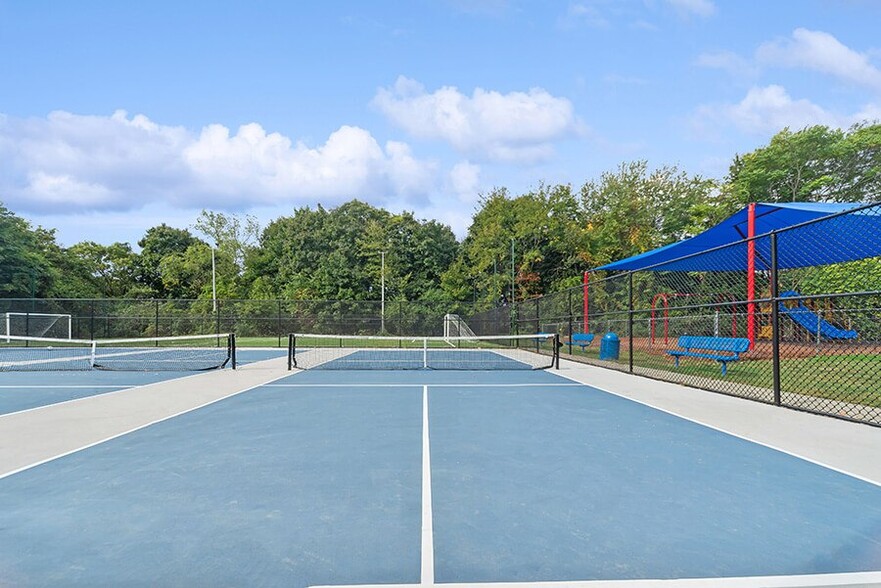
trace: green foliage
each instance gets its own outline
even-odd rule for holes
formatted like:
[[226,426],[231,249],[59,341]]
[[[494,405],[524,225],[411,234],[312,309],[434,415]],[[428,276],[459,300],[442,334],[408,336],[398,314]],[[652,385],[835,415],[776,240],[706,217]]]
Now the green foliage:
[[162,276],[160,270],[160,265],[164,257],[173,254],[182,254],[191,246],[200,241],[187,230],[170,227],[164,223],[158,226],[150,228],[138,242],[141,252],[138,262],[139,274],[139,282],[153,292],[157,297],[167,297],[171,294],[164,289]]
[[410,212],[394,214],[354,200],[329,211],[320,206],[316,209],[302,208],[295,211],[293,216],[274,220],[263,232],[259,245],[247,258],[245,277],[251,284],[250,296],[299,299],[356,300],[380,300],[383,278],[383,250],[385,254],[385,276],[386,299],[417,300],[430,293],[435,298],[441,274],[454,259],[458,245],[451,229],[434,221],[417,221]]
[[750,202],[784,202],[807,201],[859,202],[877,199],[881,185],[881,125],[860,124],[846,132],[822,126],[813,126],[794,132],[787,128],[775,135],[768,146],[760,148],[748,154],[736,156],[730,168],[724,189],[728,206],[737,209]]
[[586,183],[576,195],[568,185],[542,186],[536,191],[511,199],[505,190],[497,190],[483,198],[457,260],[444,276],[443,286],[450,297],[461,300],[473,297],[486,307],[511,298],[512,260],[514,299],[520,300],[577,285],[584,270],[693,235],[703,229],[713,206],[713,182],[697,176],[689,176],[675,168],[662,168],[649,172],[647,163],[641,161],[620,166],[616,172],[603,174],[599,181]]
[[58,272],[50,259],[53,247],[57,249],[52,232],[41,229],[33,230],[25,220],[17,216],[0,203],[0,296],[13,297],[45,296],[51,293]]
[[621,165],[615,173],[603,173],[599,181],[586,183],[581,192],[585,220],[589,235],[588,249],[592,254],[592,266],[600,265],[653,249],[694,235],[707,228],[707,220],[715,203],[714,182],[699,176],[690,176],[674,167],[664,167],[650,172],[645,160]]
[[115,298],[126,296],[135,285],[135,281],[137,266],[137,257],[129,244],[117,242],[106,246],[90,241],[79,243],[67,249],[66,253],[73,267],[77,267],[83,272],[82,276],[101,297]]

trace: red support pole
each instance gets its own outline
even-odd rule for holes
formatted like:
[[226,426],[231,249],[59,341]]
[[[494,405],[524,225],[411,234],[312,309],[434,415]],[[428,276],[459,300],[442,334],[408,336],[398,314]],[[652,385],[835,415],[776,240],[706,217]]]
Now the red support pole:
[[755,236],[755,203],[750,203],[748,207],[748,236],[747,263],[747,335],[750,345],[751,350],[755,344],[755,303],[753,302],[755,299],[755,243],[753,239]]
[[584,272],[583,277],[583,333],[589,333],[589,321],[588,317],[589,309],[589,272]]

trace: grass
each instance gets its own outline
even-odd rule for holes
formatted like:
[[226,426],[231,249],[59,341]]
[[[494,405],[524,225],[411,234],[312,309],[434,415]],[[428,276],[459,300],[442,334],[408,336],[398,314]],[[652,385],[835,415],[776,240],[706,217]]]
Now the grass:
[[[805,358],[783,359],[780,365],[781,388],[783,392],[792,393],[881,408],[881,355],[872,354],[852,355],[819,355]],[[743,360],[728,364],[728,374],[723,379],[718,361],[694,358],[682,358],[679,370],[674,367],[674,359],[634,349],[634,366],[684,374],[690,376],[771,389],[773,380],[773,364],[771,359]],[[576,359],[580,357],[599,359],[599,348],[589,347],[583,353],[579,347],[573,346],[572,358]],[[625,348],[618,363],[626,365],[628,360]],[[563,350],[568,353],[568,346]]]
[[265,347],[286,348],[288,343],[287,335],[280,338],[276,336],[272,337],[244,337],[236,336],[236,343],[237,347]]

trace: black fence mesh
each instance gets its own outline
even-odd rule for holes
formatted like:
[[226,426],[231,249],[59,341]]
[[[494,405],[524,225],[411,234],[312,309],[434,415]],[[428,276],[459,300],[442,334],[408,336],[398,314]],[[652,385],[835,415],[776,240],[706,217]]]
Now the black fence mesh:
[[[291,332],[325,334],[364,335],[443,336],[445,314],[474,314],[471,306],[466,303],[390,301],[383,304],[379,301],[219,300],[215,304],[213,300],[61,299],[0,299],[0,332],[20,335],[68,337],[76,339],[96,339],[191,335],[236,332],[240,345],[255,344],[285,346],[287,334]],[[46,329],[50,314],[59,317],[50,333]],[[499,334],[510,334],[511,321],[507,318]],[[67,316],[69,316],[69,334],[66,326]],[[480,325],[491,330],[490,325]]]
[[[562,357],[732,395],[881,426],[881,256],[881,202],[655,266],[644,270],[609,275],[605,272],[591,272],[588,285],[517,303],[504,310],[517,333],[551,332],[560,334],[564,344]],[[467,317],[475,333],[498,309]],[[754,251],[754,272],[746,271],[750,250]],[[579,333],[593,334],[593,340],[586,344],[582,337],[572,338]],[[732,351],[732,345],[746,345],[743,351]]]

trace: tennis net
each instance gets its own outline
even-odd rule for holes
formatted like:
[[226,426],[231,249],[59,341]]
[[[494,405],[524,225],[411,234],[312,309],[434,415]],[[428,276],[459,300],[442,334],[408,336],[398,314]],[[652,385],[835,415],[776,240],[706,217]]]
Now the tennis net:
[[114,370],[119,371],[198,371],[222,368],[228,366],[235,370],[235,334],[217,334],[192,336],[96,340],[57,339],[38,337],[6,336],[0,339],[0,371]]
[[521,335],[516,336],[452,337],[402,337],[293,334],[289,336],[288,357],[288,369],[383,370],[410,370],[423,369],[446,370],[532,370],[559,367],[559,338],[552,334]]

